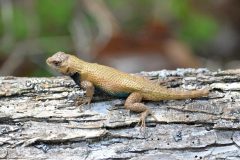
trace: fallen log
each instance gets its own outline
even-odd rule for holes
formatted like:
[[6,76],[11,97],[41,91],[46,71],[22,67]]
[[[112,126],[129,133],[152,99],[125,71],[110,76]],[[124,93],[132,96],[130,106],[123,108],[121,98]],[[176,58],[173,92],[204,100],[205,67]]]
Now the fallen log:
[[164,70],[151,72],[142,72],[139,74],[168,87],[189,90],[197,89],[208,87],[211,89],[209,96],[195,99],[162,101],[158,102],[145,102],[153,111],[158,121],[149,116],[146,122],[147,126],[145,130],[141,129],[137,124],[139,119],[139,115],[124,109],[124,99],[118,99],[106,96],[101,93],[97,93],[94,97],[93,103],[89,106],[79,106],[76,102],[83,100],[85,91],[81,90],[69,77],[60,77],[40,78],[0,77],[0,159],[115,159],[170,159],[174,160],[185,159],[233,159],[240,156],[240,79],[240,70],[231,70],[212,72],[206,69],[179,69],[175,71]]

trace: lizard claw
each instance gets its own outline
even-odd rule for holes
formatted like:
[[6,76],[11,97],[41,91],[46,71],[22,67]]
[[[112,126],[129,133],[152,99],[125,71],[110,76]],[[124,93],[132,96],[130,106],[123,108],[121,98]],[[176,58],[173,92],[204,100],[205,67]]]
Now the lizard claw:
[[90,97],[86,97],[86,99],[85,99],[83,104],[85,105],[87,105],[85,104],[90,105],[91,101],[91,98]]
[[140,127],[144,129],[146,128],[146,117],[150,114],[157,122],[158,120],[154,114],[149,110],[148,110],[146,111],[142,113],[141,112],[141,116],[138,122],[138,125],[142,126]]
[[145,118],[141,117],[139,120],[138,125],[140,125],[141,129],[143,128],[144,130],[146,127]]
[[144,111],[146,112],[141,113],[141,116],[139,120],[138,125],[140,125],[141,129],[143,128],[144,130],[146,127],[146,118],[149,113],[149,111]]

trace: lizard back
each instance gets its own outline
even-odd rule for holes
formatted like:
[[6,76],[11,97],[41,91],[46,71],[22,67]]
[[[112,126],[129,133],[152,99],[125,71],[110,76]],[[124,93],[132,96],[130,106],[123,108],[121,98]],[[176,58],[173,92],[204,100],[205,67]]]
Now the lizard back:
[[85,70],[86,68],[88,74],[87,76],[87,80],[91,81],[95,86],[108,93],[115,96],[120,97],[126,97],[131,93],[135,92],[139,92],[143,95],[143,99],[146,100],[159,101],[159,100],[182,99],[201,97],[206,95],[210,92],[206,89],[201,90],[187,91],[168,89],[143,77],[137,76],[122,72],[110,67],[101,65],[94,63],[90,63],[86,66]]

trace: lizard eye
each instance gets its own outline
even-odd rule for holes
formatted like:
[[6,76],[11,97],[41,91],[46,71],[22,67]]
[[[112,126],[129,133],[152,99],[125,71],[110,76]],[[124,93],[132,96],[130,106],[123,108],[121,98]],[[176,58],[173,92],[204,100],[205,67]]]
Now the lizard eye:
[[61,64],[61,62],[59,61],[53,61],[52,63],[56,66],[60,66]]

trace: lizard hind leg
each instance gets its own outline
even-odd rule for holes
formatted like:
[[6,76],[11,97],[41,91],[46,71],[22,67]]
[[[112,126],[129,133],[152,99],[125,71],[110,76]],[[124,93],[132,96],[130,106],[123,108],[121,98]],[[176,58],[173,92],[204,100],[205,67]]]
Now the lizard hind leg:
[[148,115],[152,115],[155,120],[157,120],[157,118],[153,115],[151,110],[145,105],[142,103],[141,102],[143,97],[141,93],[137,92],[134,92],[130,94],[126,100],[125,105],[124,103],[125,108],[131,110],[129,111],[140,112],[141,114],[141,118],[140,116],[139,125],[141,122],[141,127],[145,128],[146,127],[145,122],[145,120]]

